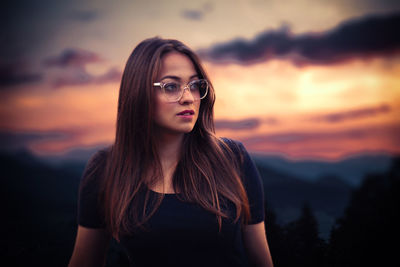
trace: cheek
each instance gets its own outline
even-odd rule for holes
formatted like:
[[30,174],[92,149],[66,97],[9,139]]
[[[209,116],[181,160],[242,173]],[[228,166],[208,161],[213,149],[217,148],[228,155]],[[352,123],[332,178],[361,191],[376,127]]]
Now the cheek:
[[162,120],[162,115],[166,113],[165,110],[165,108],[162,102],[159,98],[156,98],[154,109],[154,118],[157,123],[160,123],[160,120]]
[[157,99],[155,105],[155,111],[156,121],[159,120],[163,121],[168,120],[172,119],[171,118],[174,114],[174,109],[172,104],[164,102],[162,99]]
[[165,106],[166,106],[163,100],[161,95],[157,94],[156,93],[155,102],[155,114],[159,114],[163,113],[163,110],[165,110]]

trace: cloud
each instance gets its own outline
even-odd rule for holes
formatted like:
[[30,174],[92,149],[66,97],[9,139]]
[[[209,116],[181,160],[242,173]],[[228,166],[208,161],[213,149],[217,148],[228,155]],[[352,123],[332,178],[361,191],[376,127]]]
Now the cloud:
[[223,43],[216,44],[209,48],[198,51],[201,57],[207,60],[219,63],[233,62],[240,64],[251,64],[278,58],[292,61],[294,64],[299,66],[311,64],[332,64],[339,63],[356,58],[366,58],[374,56],[386,56],[400,52],[400,38],[398,32],[400,25],[400,13],[393,13],[389,15],[371,16],[346,21],[332,29],[324,32],[316,33],[309,33],[294,35],[290,30],[289,26],[285,25],[277,30],[268,30],[258,35],[253,40],[238,39]]
[[89,73],[84,69],[78,69],[71,72],[58,77],[53,80],[53,88],[59,88],[67,86],[79,86],[93,84],[102,84],[115,82],[119,82],[122,76],[122,72],[118,69],[113,67],[103,74],[99,75],[93,75]]
[[53,79],[53,87],[58,88],[68,86],[78,86],[92,84],[102,84],[112,82],[119,82],[122,76],[122,72],[116,67],[111,67],[106,73],[99,75],[94,75],[89,73],[86,69],[86,65],[92,63],[100,63],[106,61],[96,53],[90,51],[79,49],[65,49],[60,55],[48,58],[43,61],[43,64],[48,67],[56,67],[63,68],[62,74]]
[[304,130],[283,132],[279,133],[262,135],[255,135],[240,139],[249,151],[267,153],[282,153],[289,157],[298,158],[310,157],[315,158],[337,159],[352,154],[367,152],[384,152],[396,154],[400,153],[400,126],[397,124],[387,124],[385,125],[377,125],[353,128],[336,131],[314,131],[306,129]]
[[93,52],[85,50],[79,49],[65,49],[60,55],[48,58],[43,61],[44,65],[50,67],[59,67],[63,68],[68,67],[83,67],[87,64],[92,63],[96,63],[104,60],[97,54]]
[[[329,131],[330,132],[321,131],[311,132],[307,131],[289,132],[285,132],[274,134],[252,136],[242,140],[250,144],[254,145],[263,143],[278,144],[284,145],[298,143],[304,143],[305,145],[309,142],[316,142],[320,143],[322,141],[331,143],[336,140],[338,142],[347,139],[359,141],[363,139],[371,138],[378,141],[382,138],[386,139],[389,137],[394,142],[400,134],[400,125],[384,125],[377,127],[362,127],[349,129],[335,132]],[[396,145],[400,147],[400,141],[397,141]]]
[[74,20],[76,20],[82,22],[90,22],[95,20],[99,17],[99,13],[93,10],[75,10],[70,13],[70,17]]
[[191,10],[186,9],[182,11],[181,14],[184,18],[191,20],[200,20],[203,18],[203,14],[204,15],[202,10],[195,10],[191,9]]
[[111,82],[118,82],[120,81],[122,77],[122,73],[118,68],[114,67],[112,67],[105,73],[101,75],[97,76],[94,77],[93,82],[97,84],[101,84]]
[[52,83],[53,87],[55,88],[59,88],[67,86],[76,86],[87,85],[93,82],[93,76],[90,74],[84,69],[79,69],[72,71],[66,72],[62,75],[56,76],[58,77],[53,78]]
[[361,0],[355,1],[350,1],[344,0],[343,2],[355,8],[359,9],[361,4],[364,7],[368,7],[374,10],[399,10],[400,6],[398,0],[365,0],[359,1]]
[[375,107],[368,107],[351,110],[349,111],[339,112],[327,114],[320,116],[314,117],[314,120],[321,121],[323,121],[331,123],[337,123],[346,120],[365,118],[376,116],[381,114],[390,112],[391,111],[391,107],[390,106],[386,104],[382,104],[382,105]]
[[222,130],[226,129],[233,130],[249,130],[258,128],[262,122],[258,119],[254,118],[248,118],[250,119],[236,120],[217,120],[215,121],[215,125],[217,130]]
[[0,65],[0,89],[4,89],[20,85],[24,85],[39,82],[44,79],[42,73],[37,73],[31,72],[26,70],[26,67],[21,64],[9,64],[7,65]]
[[213,10],[213,4],[210,2],[208,2],[204,4],[201,7],[197,9],[185,9],[181,11],[181,16],[186,19],[197,21],[199,21],[203,19],[205,15]]

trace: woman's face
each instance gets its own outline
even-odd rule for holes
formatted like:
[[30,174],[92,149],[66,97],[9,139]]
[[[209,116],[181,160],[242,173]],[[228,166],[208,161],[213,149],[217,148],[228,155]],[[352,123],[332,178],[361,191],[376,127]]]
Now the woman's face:
[[[172,134],[187,133],[193,129],[198,117],[201,100],[195,100],[189,90],[185,90],[180,100],[176,102],[169,102],[163,94],[163,92],[160,87],[156,87],[155,123],[157,128],[162,133],[168,133]],[[161,68],[158,76],[156,82],[177,82],[184,86],[191,81],[199,78],[192,61],[185,55],[178,52],[171,52],[165,55],[164,55],[161,61]]]

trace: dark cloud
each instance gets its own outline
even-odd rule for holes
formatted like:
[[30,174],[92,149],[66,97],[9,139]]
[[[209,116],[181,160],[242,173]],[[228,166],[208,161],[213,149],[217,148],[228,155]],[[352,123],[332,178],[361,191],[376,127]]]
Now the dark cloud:
[[79,86],[93,84],[102,84],[114,82],[119,82],[122,76],[122,72],[114,67],[109,69],[106,73],[99,75],[93,75],[89,73],[84,69],[78,69],[71,72],[58,77],[53,80],[53,88],[59,88],[67,86]]
[[51,67],[55,66],[64,68],[65,67],[82,67],[89,63],[96,63],[104,60],[97,54],[93,52],[85,50],[79,49],[65,49],[60,55],[48,58],[44,60],[44,64]]
[[66,72],[62,75],[60,75],[52,79],[52,84],[54,88],[59,88],[67,86],[76,86],[87,85],[93,82],[93,76],[86,71],[86,70],[82,68],[77,70]]
[[360,6],[366,7],[372,10],[383,11],[389,11],[398,10],[400,9],[400,5],[398,0],[358,0],[352,1],[344,0],[343,2],[349,6],[351,6],[355,9],[360,9]]
[[252,136],[241,140],[252,147],[256,147],[259,145],[286,145],[303,143],[306,145],[310,143],[323,143],[332,144],[332,142],[338,142],[345,140],[368,140],[372,139],[377,140],[387,140],[392,142],[396,146],[400,145],[400,141],[398,137],[400,134],[400,125],[382,125],[384,126],[368,127],[364,127],[356,128],[334,132],[329,132],[325,131],[321,132],[315,131],[315,132],[304,130],[306,131],[290,132],[285,132],[274,134]]
[[25,70],[25,68],[19,64],[9,64],[7,65],[0,65],[0,89],[5,89],[10,88],[16,86],[29,84],[39,82],[43,80],[43,75],[40,73],[35,73]]
[[350,120],[355,119],[366,118],[375,116],[379,115],[383,113],[387,113],[391,111],[391,107],[390,106],[386,104],[382,104],[382,105],[375,107],[368,107],[347,111],[327,114],[320,116],[315,117],[314,119],[318,121],[323,121],[331,123],[336,123],[341,122],[345,120]]
[[99,18],[99,14],[97,11],[93,10],[76,10],[72,12],[71,11],[70,17],[74,20],[76,20],[82,22],[91,22]]
[[98,84],[106,83],[111,82],[118,82],[121,80],[122,76],[122,72],[118,68],[114,67],[112,68],[111,68],[105,73],[101,75],[94,77],[94,82]]
[[53,87],[58,88],[66,86],[76,86],[92,84],[101,84],[120,81],[123,73],[117,68],[113,67],[103,74],[97,75],[90,74],[86,69],[86,65],[92,63],[99,63],[104,61],[101,56],[93,52],[80,49],[67,49],[57,56],[51,57],[44,60],[43,64],[48,67],[58,67],[63,68],[63,72],[54,78],[53,79]]
[[192,20],[201,20],[203,17],[203,11],[201,10],[186,10],[188,9],[181,11],[181,14],[184,18]]
[[215,123],[216,128],[219,130],[227,129],[232,130],[246,130],[255,129],[259,127],[261,123],[262,122],[258,119],[254,118],[248,118],[250,119],[236,120],[216,120]]
[[214,3],[208,2],[204,4],[199,8],[197,9],[185,9],[181,11],[181,16],[186,19],[197,21],[199,21],[203,19],[206,14],[212,11],[214,7],[213,4]]
[[276,58],[291,60],[295,65],[320,64],[331,64],[338,63],[355,58],[367,58],[373,56],[385,56],[400,52],[400,34],[397,33],[400,26],[400,13],[394,13],[389,15],[372,16],[346,21],[331,30],[319,33],[307,33],[298,35],[294,35],[290,30],[288,26],[284,26],[280,29],[276,30],[268,30],[256,36],[253,40],[237,39],[229,42],[217,44],[208,49],[200,50],[198,54],[207,60],[223,63],[226,62],[234,62],[242,64],[250,64],[265,61]]

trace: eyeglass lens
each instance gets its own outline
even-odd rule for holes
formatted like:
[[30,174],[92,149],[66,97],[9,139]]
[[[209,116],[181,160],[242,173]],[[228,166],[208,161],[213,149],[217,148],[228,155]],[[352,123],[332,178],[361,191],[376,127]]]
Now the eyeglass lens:
[[[179,83],[177,82],[165,82],[167,83],[163,83],[163,90],[165,94],[167,99],[170,101],[177,101],[180,99],[184,92],[183,92],[185,88]],[[207,93],[208,88],[208,84],[206,80],[197,80],[190,82],[187,86],[187,87],[195,100],[198,100],[204,98]]]

